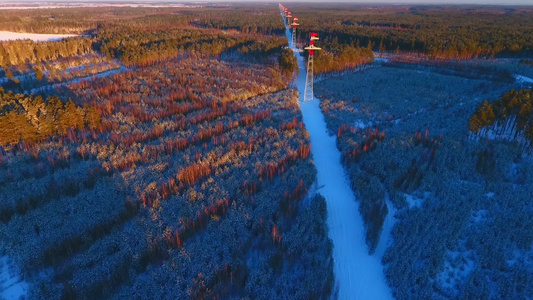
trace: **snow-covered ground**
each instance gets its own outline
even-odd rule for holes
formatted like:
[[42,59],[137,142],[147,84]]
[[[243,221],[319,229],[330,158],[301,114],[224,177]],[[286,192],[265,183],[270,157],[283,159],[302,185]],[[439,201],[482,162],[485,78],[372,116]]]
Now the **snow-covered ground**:
[[[326,123],[316,98],[312,101],[303,102],[306,73],[305,64],[303,58],[300,54],[296,54],[300,71],[297,81],[297,86],[300,93],[300,108],[302,112],[304,124],[309,132],[311,141],[311,150],[317,171],[317,186],[321,187],[318,192],[325,197],[327,203],[329,235],[333,243],[334,272],[338,290],[338,299],[392,299],[391,291],[386,282],[380,255],[369,255],[367,246],[365,242],[365,234],[363,221],[359,211],[359,206],[350,187],[345,171],[341,164],[341,155],[336,145],[336,137],[328,135]],[[287,37],[291,41],[291,33],[287,29]]]
[[517,82],[524,84],[533,84],[533,79],[525,76],[519,75],[515,75],[515,80],[516,78]]
[[408,194],[403,194],[406,200],[409,209],[416,208],[421,208],[423,204],[426,199],[430,198],[430,193],[426,192],[424,193],[424,197],[422,198]]
[[371,127],[372,126],[372,122],[370,122],[366,123],[361,120],[356,120],[353,124],[354,127],[364,129],[368,127]]
[[129,70],[129,69],[123,66],[122,67],[115,69],[110,70],[95,74],[91,76],[85,76],[87,77],[73,79],[65,82],[55,84],[51,84],[39,87],[40,88],[32,88],[34,89],[24,91],[24,93],[29,94],[35,94],[46,91],[50,91],[56,88],[61,86],[65,86],[71,83],[78,83],[82,81],[82,80],[87,81],[91,80],[94,78],[101,78],[110,76],[120,72],[123,72]]
[[60,40],[64,38],[75,37],[79,35],[65,34],[42,34],[28,33],[24,33],[4,31],[0,31],[0,41],[16,40],[20,40],[29,39],[35,41],[56,41]]
[[476,265],[474,258],[474,254],[465,248],[465,240],[460,240],[458,249],[453,251],[448,250],[445,257],[443,267],[441,272],[437,274],[435,279],[439,289],[444,293],[451,298],[455,298],[459,294],[458,287],[465,284],[468,277],[474,270]]
[[520,144],[525,145],[529,145],[529,140],[525,136],[524,131],[517,132],[518,130],[515,124],[516,117],[509,117],[504,122],[496,121],[494,125],[487,127],[482,128],[479,132],[469,132],[469,139],[474,141],[478,140],[482,138],[492,140],[499,140],[516,141]]
[[390,200],[388,193],[386,195],[386,204],[388,209],[388,213],[385,218],[380,237],[379,242],[376,248],[375,253],[376,257],[382,258],[385,253],[386,249],[390,246],[393,241],[391,235],[392,230],[395,224],[397,219],[395,218],[396,210],[394,206]]
[[13,300],[24,299],[25,296],[29,287],[28,283],[20,280],[18,275],[14,274],[14,271],[10,267],[10,259],[6,256],[2,256],[0,259],[0,299]]

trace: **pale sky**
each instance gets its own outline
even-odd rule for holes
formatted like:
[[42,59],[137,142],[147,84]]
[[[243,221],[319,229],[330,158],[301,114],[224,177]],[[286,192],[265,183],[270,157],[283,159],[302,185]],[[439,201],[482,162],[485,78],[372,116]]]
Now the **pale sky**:
[[[491,5],[533,5],[533,0],[380,0],[376,1],[362,0],[335,0],[331,1],[309,0],[290,0],[288,1],[281,1],[282,3],[301,2],[323,3],[323,4],[340,2],[347,3],[387,4],[455,4],[459,5],[464,4]],[[55,3],[68,3],[72,4],[79,3],[142,3],[180,3],[203,2],[247,2],[270,3],[276,3],[279,1],[265,0],[185,0],[83,0],[79,1],[73,0],[1,0],[0,2],[9,3],[46,3],[52,5]]]

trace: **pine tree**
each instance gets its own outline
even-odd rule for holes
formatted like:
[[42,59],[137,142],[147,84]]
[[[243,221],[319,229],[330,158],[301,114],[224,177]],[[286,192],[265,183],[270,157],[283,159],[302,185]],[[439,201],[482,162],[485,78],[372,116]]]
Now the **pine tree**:
[[61,125],[60,118],[63,112],[63,104],[60,99],[56,96],[52,96],[47,99],[48,102],[46,106],[46,113],[49,118],[52,122],[53,133],[55,134],[61,131],[62,131]]
[[86,106],[84,107],[85,117],[85,122],[87,125],[91,130],[95,130],[100,126],[101,118],[101,114],[93,106],[89,107],[90,106]]
[[37,80],[40,81],[43,79],[43,74],[42,70],[38,67],[34,67],[34,70],[36,77]]
[[62,123],[62,128],[66,129],[70,128],[75,129],[79,129],[84,127],[83,110],[77,107],[71,99],[66,103],[61,119]]

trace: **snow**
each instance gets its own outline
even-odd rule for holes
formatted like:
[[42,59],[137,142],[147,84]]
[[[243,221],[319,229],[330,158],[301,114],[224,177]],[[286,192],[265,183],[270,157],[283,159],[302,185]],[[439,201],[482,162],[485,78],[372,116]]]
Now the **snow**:
[[514,244],[506,255],[506,262],[509,267],[514,267],[512,266],[517,265],[524,269],[529,270],[533,267],[533,243],[528,250],[527,248],[526,250],[517,248]]
[[410,210],[411,209],[417,207],[415,208],[420,208],[422,205],[424,201],[424,199],[423,198],[419,198],[408,194],[404,194],[404,196],[408,204]]
[[525,76],[519,75],[515,75],[515,78],[517,82],[524,84],[529,84],[527,83],[531,84],[533,83],[533,79]]
[[[297,87],[300,93],[300,99],[299,103],[305,125],[310,134],[312,155],[317,172],[317,186],[321,187],[319,192],[327,201],[329,236],[333,243],[334,272],[338,291],[338,299],[392,299],[391,291],[386,282],[380,255],[369,255],[365,240],[364,224],[359,211],[359,205],[356,201],[347,179],[346,173],[341,164],[341,155],[336,145],[336,137],[328,135],[326,123],[319,105],[319,100],[315,98],[311,101],[303,101],[306,73],[304,59],[300,54],[296,54],[300,71],[297,80]],[[291,33],[287,29],[287,37],[291,41]]]
[[498,140],[517,141],[518,143],[526,146],[529,145],[529,141],[525,137],[523,131],[517,132],[517,128],[515,124],[516,117],[511,116],[503,122],[498,121],[493,125],[489,127],[485,127],[481,129],[479,133],[473,132],[469,132],[469,139],[475,141],[481,138],[492,140]]
[[487,219],[488,215],[488,210],[480,209],[482,210],[480,210],[473,212],[469,221],[472,223],[476,223],[475,224],[484,222]]
[[395,218],[396,212],[394,206],[390,200],[388,193],[387,192],[385,201],[388,209],[388,213],[385,218],[380,239],[375,251],[375,255],[379,257],[379,258],[383,258],[386,250],[393,242],[391,234],[393,228],[395,224],[397,219]]
[[28,283],[20,280],[18,275],[14,274],[12,269],[10,269],[10,259],[6,256],[2,256],[0,259],[0,299],[12,300],[23,299],[27,293],[29,287]]
[[93,75],[80,78],[72,79],[72,80],[60,83],[47,85],[39,87],[40,88],[34,88],[28,91],[24,91],[24,93],[29,94],[35,94],[46,91],[47,90],[49,91],[60,86],[65,86],[72,83],[78,83],[82,81],[82,80],[86,81],[90,81],[94,78],[101,78],[110,76],[120,72],[123,72],[129,70],[129,69],[123,66],[122,67],[99,73]]
[[[440,286],[452,296],[455,297],[458,293],[457,289],[459,285],[463,285],[468,277],[473,272],[475,265],[473,258],[473,254],[469,251],[463,249],[459,251],[447,251],[442,271],[436,275],[436,280]],[[464,245],[464,240],[459,243]]]
[[509,267],[511,267],[519,262],[519,261],[522,256],[522,254],[520,250],[515,248],[512,252],[512,257],[506,261],[506,262]]
[[368,127],[372,127],[372,122],[366,123],[361,120],[356,120],[353,125],[355,126],[353,127],[364,129]]
[[136,7],[159,8],[182,8],[180,7],[197,8],[204,7],[203,5],[195,4],[165,3],[167,4],[133,3],[95,3],[85,2],[87,3],[80,2],[78,3],[74,2],[70,3],[64,2],[55,2],[54,5],[47,5],[45,1],[42,5],[40,2],[28,3],[21,2],[21,3],[17,5],[7,6],[2,6],[0,2],[0,10],[13,10],[15,9],[20,10],[43,9],[67,8],[96,7]]
[[389,59],[388,58],[376,57],[374,59],[375,64],[376,63],[385,63],[389,61]]
[[429,199],[431,197],[431,193],[429,192],[424,192],[423,194],[423,198],[418,197],[413,195],[407,194],[404,193],[403,196],[404,196],[407,203],[409,209],[416,208],[421,208],[425,200]]
[[44,41],[56,41],[60,40],[64,38],[75,37],[79,35],[65,34],[42,34],[28,33],[24,33],[4,31],[0,31],[0,41],[16,40],[20,40],[29,39],[37,42]]

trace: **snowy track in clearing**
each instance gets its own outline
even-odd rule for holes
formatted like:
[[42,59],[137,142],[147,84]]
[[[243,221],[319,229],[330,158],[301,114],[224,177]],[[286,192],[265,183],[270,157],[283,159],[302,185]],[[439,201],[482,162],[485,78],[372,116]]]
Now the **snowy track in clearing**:
[[[311,141],[311,150],[317,171],[317,186],[321,187],[318,192],[325,197],[327,203],[329,235],[333,243],[334,273],[337,286],[339,299],[370,299],[374,300],[387,299],[392,299],[392,294],[386,282],[381,261],[381,255],[369,255],[367,246],[365,242],[365,234],[363,221],[359,211],[359,205],[356,201],[347,179],[346,173],[341,164],[341,155],[336,145],[336,137],[328,134],[325,120],[319,105],[319,100],[315,98],[311,101],[303,102],[306,74],[304,59],[301,54],[296,53],[300,70],[297,82],[297,86],[300,93],[299,105],[302,112],[304,124],[309,132]],[[291,39],[290,33],[287,29],[287,38]]]

